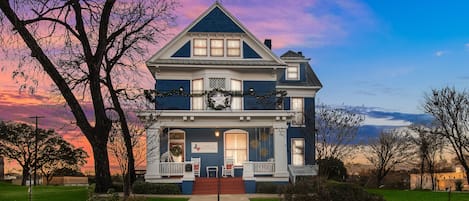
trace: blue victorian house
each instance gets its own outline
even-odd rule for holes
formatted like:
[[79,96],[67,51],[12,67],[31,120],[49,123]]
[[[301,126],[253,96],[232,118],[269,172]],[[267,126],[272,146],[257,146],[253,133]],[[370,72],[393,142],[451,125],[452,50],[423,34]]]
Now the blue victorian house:
[[295,180],[296,176],[317,174],[314,152],[314,118],[315,96],[322,86],[309,64],[309,60],[300,52],[288,51],[279,57],[271,51],[271,40],[260,41],[220,4],[216,2],[164,47],[150,58],[146,64],[155,79],[155,110],[139,111],[139,117],[147,123],[147,166],[145,178],[146,182],[163,183],[180,183],[185,194],[203,193],[198,184],[208,177],[222,177],[239,181],[244,193],[253,193],[258,182],[286,183]]

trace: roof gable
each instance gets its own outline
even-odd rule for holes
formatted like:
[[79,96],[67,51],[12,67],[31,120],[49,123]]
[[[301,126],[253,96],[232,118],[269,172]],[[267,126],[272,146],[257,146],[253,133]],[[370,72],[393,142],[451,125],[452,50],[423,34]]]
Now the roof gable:
[[212,32],[233,33],[244,33],[244,31],[235,23],[218,7],[214,7],[210,12],[191,28],[188,32]]

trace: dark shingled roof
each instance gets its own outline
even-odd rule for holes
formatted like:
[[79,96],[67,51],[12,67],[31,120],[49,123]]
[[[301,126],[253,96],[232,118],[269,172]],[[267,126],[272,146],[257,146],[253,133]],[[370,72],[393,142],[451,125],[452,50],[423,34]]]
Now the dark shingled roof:
[[302,54],[301,52],[295,52],[291,50],[288,50],[287,52],[280,56],[280,58],[305,58]]
[[[322,88],[323,86],[317,76],[314,72],[310,64],[306,62],[305,62],[307,66],[305,67],[306,72],[305,73],[306,77],[305,81],[291,82],[283,82],[279,81],[278,80],[277,85],[282,86],[301,86],[318,87]],[[306,59],[302,54],[301,52],[297,52],[290,50],[288,51],[279,57],[284,60],[293,59]]]

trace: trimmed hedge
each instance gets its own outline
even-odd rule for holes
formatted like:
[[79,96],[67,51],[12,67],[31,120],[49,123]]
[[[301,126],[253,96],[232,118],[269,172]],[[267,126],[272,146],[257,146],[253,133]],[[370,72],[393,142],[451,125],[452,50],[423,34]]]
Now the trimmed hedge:
[[256,184],[256,193],[276,194],[282,193],[281,192],[282,188],[287,184],[278,184],[270,182],[259,182],[257,183]]
[[144,182],[140,181],[135,181],[132,187],[132,192],[136,194],[181,194],[181,192],[180,188],[178,184],[160,184]]

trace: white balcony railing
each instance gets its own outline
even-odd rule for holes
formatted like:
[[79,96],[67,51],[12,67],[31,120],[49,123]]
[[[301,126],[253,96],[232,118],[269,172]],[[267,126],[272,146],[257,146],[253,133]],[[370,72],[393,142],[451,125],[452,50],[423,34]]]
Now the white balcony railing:
[[273,175],[275,171],[275,163],[272,161],[264,162],[266,161],[248,161],[243,163],[243,177],[252,177],[256,175]]
[[[160,175],[163,176],[183,176],[184,174],[184,165],[187,163],[185,162],[161,162],[160,165]],[[189,161],[188,163],[190,163]]]

